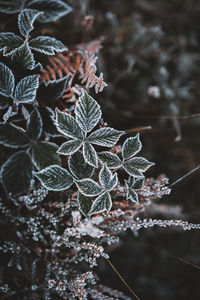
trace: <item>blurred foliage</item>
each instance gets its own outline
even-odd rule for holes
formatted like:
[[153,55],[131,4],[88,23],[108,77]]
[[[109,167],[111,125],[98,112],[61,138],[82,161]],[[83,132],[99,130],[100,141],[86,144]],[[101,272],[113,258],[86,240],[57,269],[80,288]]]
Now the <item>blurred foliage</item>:
[[[200,5],[199,1],[185,0],[160,1],[156,0],[148,1],[141,0],[127,1],[120,0],[112,1],[76,1],[78,8],[80,4],[83,19],[84,14],[93,15],[95,24],[86,32],[78,32],[85,42],[100,36],[104,37],[103,47],[98,56],[99,69],[103,72],[108,86],[100,95],[104,111],[105,120],[117,127],[129,130],[146,126],[152,126],[151,130],[142,131],[145,155],[158,164],[148,173],[154,176],[160,173],[166,173],[172,182],[198,165],[200,160],[199,149],[200,145],[199,134],[200,119],[198,114],[200,110],[199,97],[200,50],[199,35],[200,24],[199,17]],[[198,287],[199,270],[157,250],[156,247],[163,249],[172,254],[185,259],[198,265],[200,261],[198,254],[199,240],[199,232],[182,233],[150,230],[137,237],[131,236],[124,238],[125,242],[115,251],[111,258],[118,269],[141,299],[199,299],[200,293]],[[181,206],[185,214],[185,218],[197,221],[199,217],[199,196],[198,172],[173,187],[171,196],[161,201],[170,205],[175,203]],[[102,278],[114,287],[119,287],[120,283],[107,265],[102,270]],[[176,217],[176,212],[172,212],[172,216]]]

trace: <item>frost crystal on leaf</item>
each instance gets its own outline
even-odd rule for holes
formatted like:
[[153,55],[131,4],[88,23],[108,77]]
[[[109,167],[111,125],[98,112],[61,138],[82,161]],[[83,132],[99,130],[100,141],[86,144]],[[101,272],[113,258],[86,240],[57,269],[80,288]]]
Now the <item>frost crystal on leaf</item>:
[[17,85],[15,89],[14,96],[15,100],[19,101],[21,103],[27,103],[31,102],[35,99],[38,86],[39,86],[39,75],[32,75],[25,77],[22,79],[20,81]]
[[65,169],[57,165],[52,165],[44,169],[39,172],[34,172],[33,174],[39,179],[41,183],[47,190],[58,191],[62,191],[68,189],[73,183],[73,179],[70,173]]
[[29,33],[34,29],[33,24],[36,19],[39,15],[43,14],[43,13],[37,10],[31,9],[25,9],[21,11],[18,16],[18,25],[20,33],[25,37],[28,37]]
[[17,35],[11,32],[7,32],[5,33],[0,33],[0,51],[3,51],[3,56],[7,56],[12,54],[16,52],[16,51],[23,43],[23,39]]
[[124,134],[124,131],[119,131],[109,127],[104,127],[106,128],[101,128],[95,131],[88,137],[88,141],[93,144],[106,147],[111,147],[115,145],[118,141],[120,137],[120,136]]
[[55,21],[61,17],[71,12],[72,8],[63,1],[59,0],[33,0],[29,2],[27,6],[30,8],[36,9],[43,12],[43,15],[40,15],[38,19],[41,22],[48,23],[46,22],[51,22]]
[[6,97],[8,97],[12,96],[15,84],[15,80],[14,76],[12,72],[5,64],[1,63],[0,64],[0,94]]
[[83,92],[79,99],[78,99],[75,111],[76,115],[76,119],[78,123],[82,130],[86,132],[90,132],[98,123],[101,117],[101,109],[98,103],[90,96],[85,92]]

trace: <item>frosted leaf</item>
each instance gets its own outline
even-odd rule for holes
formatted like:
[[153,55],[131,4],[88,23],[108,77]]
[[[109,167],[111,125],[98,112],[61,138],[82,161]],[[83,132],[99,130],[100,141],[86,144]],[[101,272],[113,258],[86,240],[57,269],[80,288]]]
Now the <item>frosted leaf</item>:
[[6,97],[10,97],[13,93],[14,88],[15,84],[15,80],[14,76],[12,72],[5,64],[1,63],[0,64],[0,94]]
[[8,193],[14,194],[14,195],[19,193],[26,192],[28,189],[31,183],[32,175],[32,164],[31,159],[28,154],[24,151],[20,151],[15,153],[5,162],[1,168],[1,178],[3,185]]
[[109,127],[104,127],[106,128],[101,128],[95,131],[88,137],[88,141],[93,144],[106,147],[111,147],[115,145],[118,141],[120,137],[120,136],[124,134],[124,131],[119,131]]
[[86,196],[94,196],[99,195],[102,191],[102,189],[100,185],[91,179],[90,179],[86,178],[88,179],[83,179],[75,182],[78,188],[81,193],[82,194]]
[[105,211],[109,212],[112,206],[112,203],[110,194],[107,192],[106,192],[97,197],[93,203],[90,211],[89,214],[90,215],[98,213]]
[[41,116],[37,108],[33,108],[35,109],[31,112],[29,119],[27,123],[27,130],[26,130],[28,135],[29,135],[31,139],[36,140],[40,138],[42,132],[42,128],[43,124]]
[[138,134],[134,137],[127,138],[122,147],[122,155],[123,159],[127,160],[128,159],[135,155],[141,150],[142,146],[141,142],[139,138],[139,134]]
[[43,141],[40,141],[33,145],[32,152],[32,156],[33,162],[37,169],[41,170],[51,165],[57,164],[55,165],[60,165],[60,161],[59,157],[57,153],[58,146],[55,143]]
[[88,95],[86,91],[85,90],[79,98],[75,109],[76,117],[76,119],[79,125],[83,131],[88,132],[92,130],[97,124],[99,121],[101,117],[101,109],[99,105],[92,97]]
[[23,43],[23,39],[17,35],[11,32],[5,32],[7,33],[2,32],[4,33],[0,33],[0,51],[3,51],[3,56],[7,56],[12,54],[16,52],[16,51]]
[[57,151],[59,154],[66,155],[70,155],[76,152],[77,151],[78,151],[82,144],[82,141],[80,140],[72,140],[68,141],[62,144],[60,147]]
[[38,36],[35,38],[30,40],[29,44],[30,48],[46,55],[54,55],[59,52],[62,52],[68,50],[68,48],[60,41],[52,37],[46,36]]
[[21,103],[29,103],[33,101],[35,99],[38,86],[39,86],[39,75],[29,75],[31,76],[24,77],[24,78],[20,80],[15,89],[14,96],[15,100],[19,101]]
[[60,111],[57,108],[56,111],[56,124],[57,130],[65,136],[77,139],[83,140],[83,133],[81,129],[75,119],[75,118],[68,114]]
[[91,166],[86,163],[82,153],[81,151],[77,151],[77,152],[70,156],[68,162],[69,169],[71,173],[75,178],[81,180],[79,179],[89,178],[93,175],[94,171],[94,167]]
[[121,162],[120,158],[116,155],[108,151],[102,151],[104,152],[99,152],[98,155],[99,159],[104,163],[106,163],[109,168],[117,168],[121,166]]
[[56,165],[52,165],[44,169],[39,172],[33,172],[34,176],[38,178],[43,186],[48,190],[56,191],[60,191],[68,189],[73,183],[73,178],[69,172],[65,169],[61,167]]
[[17,126],[10,123],[5,123],[7,124],[1,123],[0,124],[0,144],[1,144],[10,148],[24,148],[30,145],[30,141],[28,137],[23,129]]
[[39,16],[38,20],[41,22],[47,23],[48,22],[53,22],[60,18],[61,17],[71,12],[72,8],[63,1],[59,0],[33,0],[29,2],[27,6],[30,8],[36,9],[43,12],[43,14]]
[[28,37],[29,33],[34,29],[33,24],[36,19],[39,15],[43,14],[43,13],[37,10],[31,9],[24,9],[19,13],[18,18],[18,25],[20,33],[25,37]]
[[98,167],[98,159],[97,154],[94,148],[90,143],[86,142],[83,145],[83,155],[86,162],[90,165],[96,168]]

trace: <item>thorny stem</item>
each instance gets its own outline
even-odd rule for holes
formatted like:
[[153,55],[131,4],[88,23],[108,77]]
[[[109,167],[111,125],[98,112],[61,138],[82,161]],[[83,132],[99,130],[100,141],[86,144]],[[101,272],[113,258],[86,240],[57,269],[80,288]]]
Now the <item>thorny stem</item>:
[[200,168],[200,165],[199,165],[184,175],[180,178],[176,180],[176,181],[169,185],[170,188],[176,184],[181,181],[188,176],[196,171]]
[[130,287],[128,284],[123,278],[112,263],[111,262],[109,259],[106,259],[112,268],[121,280],[129,290],[134,296],[137,300],[141,300],[140,299]]

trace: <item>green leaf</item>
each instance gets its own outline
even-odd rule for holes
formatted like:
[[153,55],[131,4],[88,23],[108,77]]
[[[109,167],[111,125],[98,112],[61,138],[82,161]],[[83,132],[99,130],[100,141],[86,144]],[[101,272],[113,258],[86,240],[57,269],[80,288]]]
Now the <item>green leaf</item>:
[[73,178],[67,170],[61,167],[56,165],[52,165],[44,169],[39,172],[35,172],[33,173],[40,181],[43,186],[48,190],[56,191],[60,191],[67,190],[73,183]]
[[86,91],[84,91],[77,101],[76,107],[75,109],[76,119],[79,125],[84,132],[88,132],[92,130],[98,123],[101,117],[101,109],[99,105],[92,97],[88,95]]
[[96,214],[105,211],[109,212],[112,206],[112,203],[110,194],[107,192],[104,193],[100,195],[100,196],[96,198],[92,205],[91,209],[89,213],[89,215]]
[[72,174],[76,179],[80,180],[85,178],[89,178],[93,175],[94,171],[94,168],[90,165],[87,164],[84,159],[83,155],[81,151],[77,151],[77,152],[70,156],[68,162],[69,169]]
[[1,123],[0,124],[0,144],[2,144],[10,148],[22,148],[26,147],[30,145],[30,141],[28,137],[22,128],[16,126],[12,124],[6,123],[7,124]]
[[144,177],[140,177],[142,178],[137,178],[134,183],[133,186],[134,190],[139,190],[143,188],[145,179]]
[[56,107],[56,126],[58,131],[64,135],[68,137],[78,139],[83,140],[83,133],[81,129],[75,119],[70,115],[66,113],[59,111]]
[[96,168],[98,167],[98,159],[97,154],[94,148],[91,144],[86,141],[83,145],[83,155],[86,162],[90,165]]
[[21,66],[26,69],[33,70],[36,66],[34,58],[33,53],[32,53],[27,41],[25,41],[23,45],[17,49],[17,51],[15,53],[15,57],[18,62]]
[[101,128],[95,131],[88,137],[88,141],[92,143],[93,144],[106,147],[111,147],[115,145],[118,141],[120,137],[120,136],[124,134],[124,131],[119,131],[109,127],[104,127],[106,128]]
[[134,137],[127,138],[122,147],[122,155],[123,159],[127,160],[128,159],[135,155],[141,150],[142,146],[141,142],[139,138],[139,134],[138,134]]
[[24,151],[20,151],[15,153],[3,164],[3,165],[1,169],[1,179],[4,186],[7,192],[13,194],[11,195],[15,195],[19,193],[26,192],[30,186],[31,181],[32,177],[32,163],[30,158],[28,154]]
[[41,75],[29,75],[31,76],[24,77],[17,85],[15,89],[14,96],[15,100],[19,101],[21,103],[29,103],[33,101],[35,99],[38,86],[39,86],[39,76]]
[[38,95],[41,99],[50,100],[56,100],[62,97],[63,94],[66,88],[69,75],[66,75],[65,77],[55,80],[47,82],[43,81],[40,85],[39,89],[38,90]]
[[88,179],[83,179],[75,182],[78,188],[81,193],[82,194],[86,196],[94,196],[98,195],[103,191],[100,185],[91,179],[87,178]]
[[60,41],[52,37],[46,36],[37,36],[37,37],[31,40],[30,40],[29,44],[30,48],[46,55],[54,55],[59,52],[62,52],[68,50],[68,48]]
[[108,168],[106,164],[105,163],[100,171],[99,176],[99,178],[100,182],[103,188],[106,190],[109,185],[109,183],[112,178],[112,173],[109,168]]
[[80,193],[78,193],[78,197],[77,198],[80,210],[83,215],[87,217],[91,209],[92,204],[95,198],[85,196]]
[[39,16],[38,20],[41,22],[45,23],[49,22],[53,22],[60,18],[61,17],[71,12],[71,7],[69,6],[64,2],[60,0],[51,0],[45,1],[47,0],[33,0],[29,2],[27,6],[30,8],[36,9],[44,12],[44,14]]
[[3,56],[7,56],[12,54],[16,52],[16,51],[23,43],[23,39],[20,37],[11,32],[7,32],[5,33],[0,33],[0,51],[3,51]]
[[32,154],[33,162],[37,169],[41,170],[51,165],[57,164],[55,165],[60,165],[60,160],[58,154],[57,155],[58,146],[54,143],[42,141],[40,141],[35,144],[34,145],[32,149]]
[[26,131],[28,135],[29,135],[32,140],[38,140],[40,138],[42,131],[42,125],[43,125],[41,116],[37,108],[35,107],[33,111],[31,112],[30,117],[27,123],[27,129]]
[[140,157],[134,157],[124,162],[123,165],[124,168],[129,175],[136,177],[143,177],[142,171],[143,172],[147,171],[150,167],[154,165],[154,163],[150,162],[144,158]]
[[15,84],[15,79],[13,74],[11,70],[4,64],[0,62],[0,94],[6,97],[8,97],[12,96]]
[[121,166],[121,162],[120,158],[116,155],[112,153],[107,151],[103,151],[103,152],[98,153],[98,156],[100,160],[104,163],[106,163],[109,168],[119,168]]
[[137,204],[139,204],[139,201],[137,193],[135,192],[133,188],[128,188],[127,190],[126,199],[128,200],[129,199],[133,202]]
[[24,0],[1,0],[0,3],[0,12],[11,14],[13,14],[21,10],[24,5]]
[[43,13],[37,10],[31,9],[24,9],[19,13],[18,18],[18,25],[20,33],[25,37],[28,37],[30,32],[34,29],[33,24],[34,22],[38,16],[43,14]]
[[48,107],[44,106],[45,107],[41,106],[39,107],[43,122],[43,129],[47,135],[54,137],[60,136],[60,135],[57,130],[55,123],[55,115],[53,110]]
[[70,141],[63,143],[58,150],[57,153],[64,155],[70,155],[78,151],[82,144],[82,141],[80,140],[70,140]]
[[100,171],[99,176],[99,178],[100,182],[103,188],[107,191],[113,190],[117,184],[118,180],[117,173],[114,174],[114,176],[105,163]]

